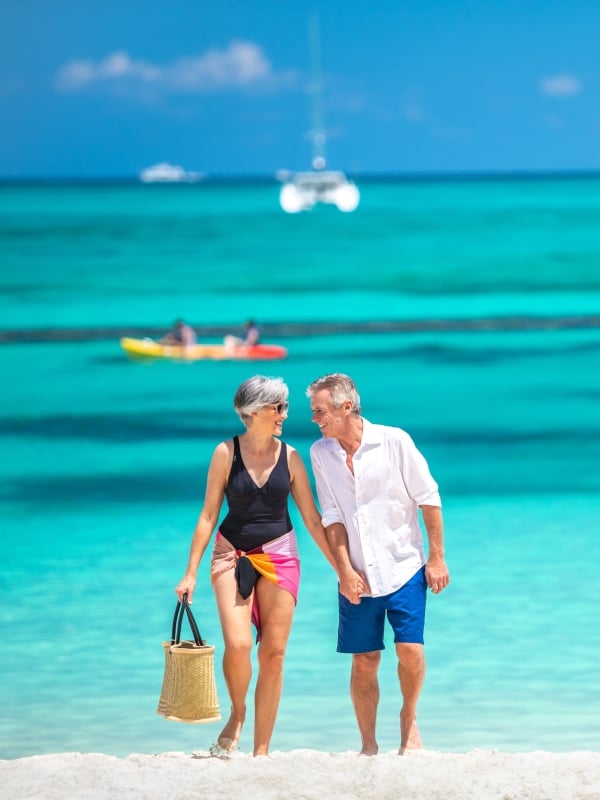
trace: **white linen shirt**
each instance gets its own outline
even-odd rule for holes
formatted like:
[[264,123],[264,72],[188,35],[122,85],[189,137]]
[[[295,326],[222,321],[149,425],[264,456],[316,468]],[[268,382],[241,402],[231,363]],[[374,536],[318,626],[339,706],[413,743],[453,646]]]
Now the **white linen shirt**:
[[366,575],[373,597],[387,595],[404,585],[426,562],[418,513],[419,505],[442,506],[437,485],[431,474],[426,460],[418,450],[409,434],[399,428],[373,424],[363,418],[362,442],[353,457],[354,476],[346,464],[346,453],[337,439],[324,437],[311,445],[310,454],[324,526],[342,522],[348,534],[350,559],[354,568]]

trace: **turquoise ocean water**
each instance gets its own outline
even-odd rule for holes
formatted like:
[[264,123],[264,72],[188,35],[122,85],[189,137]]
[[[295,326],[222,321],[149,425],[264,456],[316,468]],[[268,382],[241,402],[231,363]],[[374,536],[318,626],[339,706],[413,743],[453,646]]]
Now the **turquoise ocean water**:
[[[175,596],[202,496],[208,460],[215,443],[241,430],[230,403],[236,386],[254,372],[283,376],[291,388],[291,405],[283,436],[306,458],[315,435],[304,391],[309,381],[328,371],[347,371],[357,380],[366,418],[406,428],[425,454],[442,490],[452,584],[443,595],[429,598],[426,638],[428,672],[420,706],[420,728],[427,748],[461,752],[483,747],[510,751],[600,749],[598,657],[600,469],[600,178],[363,181],[360,209],[347,216],[325,207],[295,218],[279,211],[275,183],[144,186],[134,184],[0,185],[0,309],[1,425],[0,498],[2,526],[1,590],[0,758],[64,751],[97,751],[118,755],[207,748],[219,732],[219,722],[196,727],[167,722],[155,713]],[[348,692],[349,660],[335,653],[337,585],[292,508],[303,555],[303,574],[273,749],[357,750],[358,738]],[[118,331],[166,328],[179,315],[197,326],[200,340],[217,341],[252,315],[264,325],[264,339],[285,344],[290,354],[281,362],[140,363],[128,360],[119,348]],[[390,636],[382,663],[379,735],[381,750],[396,748],[399,698]],[[203,636],[223,653],[206,563],[202,565],[194,608]],[[227,712],[226,691],[218,669],[220,705]],[[251,746],[251,715],[242,747]]]

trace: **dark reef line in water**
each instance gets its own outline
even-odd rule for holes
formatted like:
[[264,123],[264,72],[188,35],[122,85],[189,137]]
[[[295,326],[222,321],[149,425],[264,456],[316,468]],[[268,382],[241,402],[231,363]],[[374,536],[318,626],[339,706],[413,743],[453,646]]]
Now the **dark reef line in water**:
[[[524,316],[505,316],[478,318],[394,320],[352,322],[303,322],[265,323],[261,325],[264,339],[282,338],[364,333],[460,332],[527,331],[580,329],[600,328],[600,315]],[[29,328],[0,330],[0,344],[92,341],[111,340],[122,337],[162,337],[170,328],[165,327],[135,325],[131,326],[109,326],[66,328]],[[190,321],[200,337],[222,337],[231,332],[231,325],[225,326],[196,325]]]

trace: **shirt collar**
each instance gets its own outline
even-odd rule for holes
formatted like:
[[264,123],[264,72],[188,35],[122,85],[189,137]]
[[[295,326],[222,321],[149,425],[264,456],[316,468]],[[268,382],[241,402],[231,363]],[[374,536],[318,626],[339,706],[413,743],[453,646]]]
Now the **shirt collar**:
[[[361,443],[359,449],[365,446],[377,446],[380,444],[380,440],[377,434],[377,430],[376,426],[363,417],[361,417],[363,424]],[[327,444],[324,446],[333,451],[337,451],[338,450],[344,452],[342,447],[337,438],[330,438],[323,437],[323,441]]]
[[362,416],[363,425],[363,429],[361,442],[361,446],[366,445],[374,445],[379,444],[379,438],[376,432],[376,426],[371,423],[366,419]]

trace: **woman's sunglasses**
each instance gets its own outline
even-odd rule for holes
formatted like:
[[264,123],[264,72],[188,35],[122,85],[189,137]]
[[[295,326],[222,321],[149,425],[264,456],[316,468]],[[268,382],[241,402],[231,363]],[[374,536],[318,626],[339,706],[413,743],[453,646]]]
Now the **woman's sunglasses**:
[[281,402],[276,404],[268,404],[266,406],[274,409],[278,415],[280,415],[288,410],[289,406],[289,402]]

